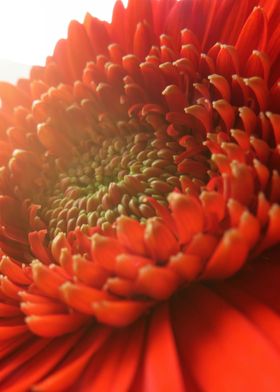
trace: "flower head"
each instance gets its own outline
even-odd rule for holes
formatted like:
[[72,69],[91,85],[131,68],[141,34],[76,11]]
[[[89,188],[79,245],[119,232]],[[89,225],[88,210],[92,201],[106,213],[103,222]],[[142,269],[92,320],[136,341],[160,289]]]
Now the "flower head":
[[16,391],[22,390],[49,391],[53,390],[138,391],[192,390],[223,391],[279,389],[279,311],[280,175],[280,142],[279,3],[275,1],[130,0],[126,9],[117,0],[111,23],[102,22],[88,14],[83,24],[71,22],[67,39],[60,40],[44,67],[33,67],[29,80],[19,80],[16,86],[0,82],[2,106],[0,114],[0,246],[1,250],[0,313],[0,384],[1,390]]

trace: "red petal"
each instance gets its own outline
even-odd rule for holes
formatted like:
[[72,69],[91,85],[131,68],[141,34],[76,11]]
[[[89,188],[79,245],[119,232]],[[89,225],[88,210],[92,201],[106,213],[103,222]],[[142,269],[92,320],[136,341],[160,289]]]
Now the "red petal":
[[167,102],[168,107],[170,111],[183,111],[184,109],[187,105],[186,95],[175,85],[168,85],[162,92],[162,94],[166,100]]
[[70,60],[72,64],[75,74],[75,79],[81,79],[83,69],[84,69],[86,62],[93,59],[94,54],[84,27],[83,25],[76,21],[71,21],[68,28],[68,40],[70,56]]
[[136,30],[137,24],[140,22],[146,21],[148,25],[152,26],[152,15],[151,0],[141,0],[141,3],[137,0],[129,0],[126,12],[126,33],[125,31],[126,49],[131,52],[133,48],[133,40],[134,34]]
[[90,41],[92,47],[95,54],[96,55],[104,54],[105,56],[108,52],[107,47],[111,42],[107,31],[105,27],[105,23],[93,17],[89,14],[87,14],[85,18],[84,25]]
[[[186,390],[183,378],[183,371],[181,368],[180,358],[177,350],[177,346],[174,338],[173,329],[171,323],[169,311],[167,305],[161,305],[154,313],[150,323],[146,345],[146,350],[144,356],[144,375],[143,373],[144,381],[143,380],[145,391],[149,392],[160,391],[186,391]],[[164,369],[169,369],[163,376],[162,371]]]
[[30,105],[30,101],[28,96],[19,88],[16,87],[9,83],[4,82],[0,82],[0,96],[4,106],[6,105],[11,107],[12,108],[19,105],[28,106]]
[[108,338],[111,331],[108,329],[103,327],[100,329],[94,329],[89,336],[84,336],[82,341],[80,341],[67,358],[66,363],[65,361],[52,373],[43,380],[34,386],[34,391],[41,392],[39,391],[66,390],[71,387],[76,380],[80,377],[83,370],[92,356],[96,353]]
[[150,27],[145,20],[144,22],[138,22],[134,35],[133,48],[133,52],[142,62],[148,54],[149,50],[152,45],[151,33]]
[[267,39],[267,22],[266,17],[262,8],[260,7],[255,7],[244,25],[240,33],[236,43],[236,47],[240,57],[240,64],[244,63],[248,58],[252,51],[255,50],[265,51],[266,47]]
[[7,360],[2,362],[1,366],[0,375],[1,380],[17,371],[20,366],[27,362],[35,356],[51,342],[47,339],[39,339],[34,337],[31,339],[27,340],[27,344],[22,347],[20,352],[16,352]]
[[271,64],[269,56],[264,52],[259,52],[261,51],[254,50],[248,60],[246,68],[246,75],[253,77],[254,76],[258,76],[262,78],[267,82],[268,80]]
[[1,325],[0,323],[0,340],[8,340],[8,339],[17,337],[21,335],[26,332],[27,332],[27,327],[25,324],[21,325]]
[[81,334],[76,334],[64,337],[59,340],[55,340],[46,346],[47,347],[39,352],[26,362],[15,372],[9,375],[0,385],[3,390],[8,390],[11,392],[17,392],[20,390],[25,390],[51,371],[61,360],[77,342],[81,336]]
[[218,73],[220,73],[230,78],[231,75],[235,74],[239,74],[239,65],[238,56],[234,47],[233,46],[225,45],[221,45],[221,48],[218,55],[216,60],[217,68]]
[[63,75],[63,82],[69,82],[73,80],[74,79],[73,75],[73,71],[71,65],[69,61],[69,44],[67,40],[66,39],[62,39],[57,42],[57,43],[55,47],[53,57],[56,62],[58,65],[61,75]]
[[266,115],[269,119],[273,129],[275,141],[276,144],[279,144],[280,142],[280,114],[275,114],[270,112],[266,112]]
[[192,3],[185,0],[180,1],[176,1],[174,5],[168,15],[166,22],[166,30],[167,34],[173,38],[175,48],[178,50],[180,46],[181,36],[181,32],[185,27],[189,27],[188,23],[189,19],[188,17],[191,13]]
[[218,282],[218,284],[212,287],[215,291],[229,302],[233,304],[238,309],[259,328],[262,333],[280,350],[280,336],[278,332],[280,325],[280,319],[278,314],[251,294],[244,291],[239,287],[234,285],[234,282],[231,283],[227,282],[226,284]]
[[7,256],[3,256],[0,263],[0,271],[3,275],[8,277],[10,279],[15,283],[25,285],[27,285],[31,283],[31,281],[26,274],[25,276],[23,269],[16,262],[12,260]]
[[3,318],[7,318],[15,316],[21,315],[21,311],[19,307],[14,305],[2,303],[0,303],[0,317]]
[[[251,390],[260,391],[266,389],[268,380],[272,389],[279,389],[279,352],[262,333],[255,324],[249,321],[247,317],[230,304],[207,288],[200,286],[196,286],[188,290],[174,301],[174,310],[173,314],[175,335],[180,352],[183,366],[191,372],[200,389],[207,390],[224,391],[225,383],[233,390]],[[244,361],[249,352],[250,361]],[[262,279],[257,282],[259,286]]]
[[116,42],[118,42],[121,46],[123,49],[125,46],[125,38],[126,40],[125,31],[125,10],[122,1],[118,0],[115,3],[112,16],[111,31],[111,36],[115,38]]

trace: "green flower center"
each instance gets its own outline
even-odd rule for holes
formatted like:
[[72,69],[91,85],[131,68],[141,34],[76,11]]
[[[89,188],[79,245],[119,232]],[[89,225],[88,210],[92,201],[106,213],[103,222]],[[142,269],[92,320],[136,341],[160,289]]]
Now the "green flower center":
[[79,225],[82,229],[88,226],[99,226],[104,230],[121,215],[126,215],[141,221],[155,215],[155,211],[147,200],[147,196],[151,196],[161,204],[166,205],[166,196],[176,187],[180,187],[180,174],[174,161],[174,157],[183,151],[176,141],[159,140],[152,132],[143,132],[124,136],[110,137],[95,145],[90,142],[90,146],[84,147],[82,152],[73,158],[69,167],[64,171],[60,172],[52,186],[48,187],[44,196],[44,201],[40,216],[48,225],[50,238],[61,232],[69,232]]

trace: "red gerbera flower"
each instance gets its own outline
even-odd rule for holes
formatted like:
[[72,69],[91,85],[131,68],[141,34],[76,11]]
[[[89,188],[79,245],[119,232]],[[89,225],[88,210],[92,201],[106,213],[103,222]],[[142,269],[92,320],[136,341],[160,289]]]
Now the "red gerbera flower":
[[87,15],[83,24],[70,22],[68,39],[59,41],[53,55],[47,59],[45,67],[33,67],[29,80],[20,80],[16,86],[0,82],[2,105],[0,115],[0,204],[1,283],[0,288],[0,391],[175,391],[278,391],[280,387],[280,271],[279,254],[280,232],[280,78],[280,9],[278,0],[180,0],[131,0],[125,10],[120,0],[116,2],[111,25]]

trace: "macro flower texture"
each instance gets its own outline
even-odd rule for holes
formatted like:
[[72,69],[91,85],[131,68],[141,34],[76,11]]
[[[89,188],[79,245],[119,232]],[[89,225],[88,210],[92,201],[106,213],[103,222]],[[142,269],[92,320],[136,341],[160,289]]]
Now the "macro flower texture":
[[0,253],[0,390],[12,392],[28,391],[163,392],[203,391],[207,392],[280,391],[280,5],[278,0],[129,0],[127,7],[116,0],[111,24],[87,14],[83,23],[70,22],[67,39],[59,40],[52,55],[47,58],[45,66],[33,66],[29,79],[20,79],[16,85],[0,82]]

